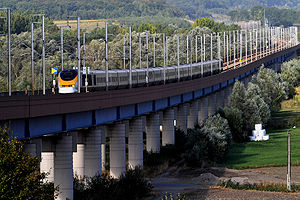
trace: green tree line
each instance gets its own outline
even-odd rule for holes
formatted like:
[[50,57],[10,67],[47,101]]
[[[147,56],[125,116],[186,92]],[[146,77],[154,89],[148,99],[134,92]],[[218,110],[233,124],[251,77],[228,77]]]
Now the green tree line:
[[113,18],[126,17],[153,16],[157,15],[169,17],[176,17],[183,16],[183,13],[177,10],[170,8],[168,8],[163,0],[154,0],[156,1],[142,0],[138,1],[134,0],[116,0],[112,1],[108,0],[86,0],[64,1],[59,1],[43,0],[45,1],[33,0],[29,1],[25,0],[4,0],[0,2],[0,7],[10,7],[14,11],[26,11],[41,12],[45,13],[47,17],[50,17],[54,19],[65,19],[69,16],[79,16],[85,19],[95,19],[106,18],[104,19]]

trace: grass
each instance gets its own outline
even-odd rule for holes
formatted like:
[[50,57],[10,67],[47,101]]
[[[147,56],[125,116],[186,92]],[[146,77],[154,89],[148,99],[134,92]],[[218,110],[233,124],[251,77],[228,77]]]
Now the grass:
[[[233,145],[226,157],[225,161],[223,165],[229,168],[238,169],[251,168],[255,168],[273,166],[285,166],[287,162],[287,130],[289,130],[285,128],[283,129],[267,129],[267,134],[270,135],[270,140],[266,141],[254,142],[237,143]],[[278,128],[287,127],[291,127],[293,123],[293,125],[300,127],[300,104],[292,104],[296,106],[285,106],[288,105],[292,105],[287,101],[282,104],[283,109],[279,112],[274,114],[273,119],[272,117],[273,124],[277,124]],[[292,165],[300,165],[300,128],[292,129],[291,144],[291,151]]]
[[[229,168],[239,169],[248,168],[254,168],[270,166],[285,166],[287,162],[287,136],[286,129],[282,130],[272,130],[266,134],[270,134],[270,140],[266,141],[256,142],[250,142],[234,144],[228,154],[225,160],[224,165]],[[300,127],[292,131],[291,144],[291,149],[292,165],[300,165]]]

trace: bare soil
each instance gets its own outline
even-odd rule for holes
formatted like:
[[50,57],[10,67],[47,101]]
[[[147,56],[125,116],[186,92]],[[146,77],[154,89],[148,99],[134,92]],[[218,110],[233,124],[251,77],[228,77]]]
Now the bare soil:
[[[158,195],[155,199],[161,199],[161,197],[167,193],[175,196],[179,193],[184,193],[187,199],[261,199],[300,199],[300,193],[290,193],[268,192],[225,189],[215,186],[219,180],[228,180],[230,179],[235,182],[239,182],[240,184],[249,183],[251,184],[256,183],[267,183],[286,184],[286,167],[272,167],[252,169],[236,170],[224,168],[216,167],[201,169],[182,167],[176,167],[174,166],[169,169],[163,174],[155,178],[151,181],[154,186],[154,189]],[[296,184],[300,184],[300,166],[292,167],[292,183]]]

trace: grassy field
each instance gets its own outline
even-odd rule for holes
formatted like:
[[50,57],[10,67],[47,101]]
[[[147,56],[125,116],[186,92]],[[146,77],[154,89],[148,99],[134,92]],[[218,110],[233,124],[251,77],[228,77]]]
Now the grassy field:
[[[234,144],[228,154],[224,163],[226,167],[235,169],[250,168],[270,166],[283,166],[287,164],[287,129],[278,129],[276,130],[267,130],[267,132],[270,136],[270,140],[266,141],[256,142],[249,142],[238,144]],[[294,98],[293,100],[287,101],[282,104],[283,109],[279,112],[274,115],[273,119],[277,123],[281,123],[286,126],[293,126],[288,124],[292,124],[297,126],[298,128],[292,130],[291,144],[292,160],[292,165],[300,165],[300,104],[290,101],[298,101],[298,98]]]
[[[98,27],[99,28],[103,28],[105,27],[105,23],[102,21],[105,21],[105,19],[98,19],[96,20],[80,20],[80,25],[81,29],[85,29],[86,31],[90,31]],[[65,26],[67,25],[67,21],[65,20],[57,20],[53,22],[59,27],[60,26]],[[72,30],[76,30],[77,28],[77,20],[69,20],[69,25],[70,25]],[[114,22],[113,24],[117,25],[118,24]]]

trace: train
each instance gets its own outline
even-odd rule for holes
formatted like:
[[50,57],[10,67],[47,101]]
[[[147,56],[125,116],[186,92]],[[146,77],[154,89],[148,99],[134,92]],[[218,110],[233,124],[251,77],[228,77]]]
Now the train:
[[[208,61],[197,63],[189,64],[181,65],[179,66],[155,67],[148,68],[148,74],[146,68],[138,69],[132,69],[132,83],[131,87],[138,87],[148,85],[153,85],[165,83],[175,82],[179,80],[185,80],[209,76],[220,73],[222,71],[223,61],[221,60],[211,60],[213,61]],[[63,71],[59,73],[58,85],[59,94],[75,93],[77,92],[78,84],[78,73],[77,69],[69,69]],[[129,77],[130,71],[127,69],[113,69],[108,71],[108,78],[109,88],[113,88],[116,89],[121,88],[125,88],[129,86]],[[89,91],[100,90],[106,88],[106,74],[105,70],[90,70],[87,76],[87,83]],[[85,87],[85,82],[86,74],[81,73],[81,87]],[[178,68],[179,70],[179,78],[178,75]]]

